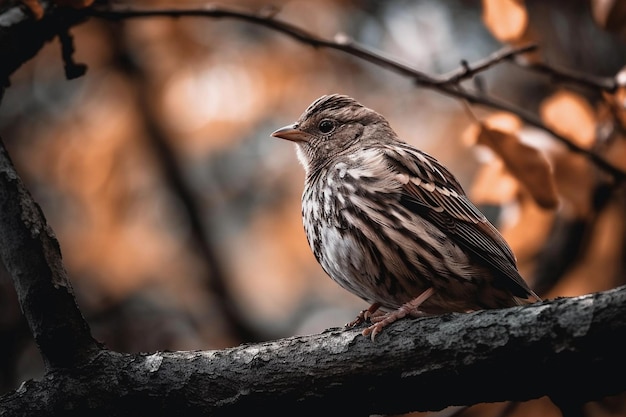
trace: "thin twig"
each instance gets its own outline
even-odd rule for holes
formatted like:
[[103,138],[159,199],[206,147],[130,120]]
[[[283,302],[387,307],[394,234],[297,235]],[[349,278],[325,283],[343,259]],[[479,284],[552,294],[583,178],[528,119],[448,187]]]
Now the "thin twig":
[[64,64],[64,69],[66,77],[69,80],[75,79],[83,76],[87,70],[87,66],[84,64],[75,62],[74,57],[75,48],[74,47],[74,40],[72,36],[69,32],[69,28],[63,28],[59,33],[59,40],[61,44],[62,52],[62,57]]
[[595,90],[602,90],[611,93],[615,92],[618,87],[618,83],[614,77],[599,77],[563,68],[559,68],[545,63],[537,62],[528,62],[518,57],[514,57],[508,61],[515,65],[538,73],[549,75],[555,80],[562,82],[577,84]]
[[462,98],[473,104],[481,105],[514,114],[527,124],[538,128],[550,134],[559,142],[566,146],[570,151],[584,155],[600,168],[613,176],[616,182],[621,182],[626,180],[626,173],[608,162],[597,154],[581,147],[566,137],[558,133],[544,124],[539,117],[528,111],[498,99],[473,94],[465,90],[456,88],[456,86],[442,85],[436,89],[441,92],[457,98]]
[[[459,69],[443,76],[431,76],[396,60],[382,55],[357,44],[345,35],[337,35],[334,40],[327,40],[286,22],[274,18],[275,14],[264,14],[219,6],[209,6],[203,9],[137,9],[114,7],[87,10],[86,13],[92,16],[115,21],[136,18],[154,17],[158,16],[175,18],[187,16],[218,18],[231,18],[250,22],[284,34],[302,43],[318,48],[326,48],[340,51],[359,58],[414,80],[417,85],[437,91],[456,98],[464,99],[471,103],[509,112],[517,115],[525,122],[549,133],[571,151],[585,155],[600,168],[612,175],[616,182],[626,181],[626,172],[614,166],[598,155],[573,143],[569,138],[559,134],[542,123],[541,119],[528,111],[503,101],[457,88],[459,83],[501,62],[513,60],[521,54],[534,50],[537,46],[529,45],[512,49],[508,48],[498,51],[485,59],[473,64],[464,65]],[[554,69],[554,74],[563,74],[564,79],[581,82],[590,80]],[[519,65],[518,60],[513,61]]]
[[409,66],[366,49],[354,43],[351,39],[344,35],[338,35],[335,40],[327,40],[289,23],[274,18],[272,14],[260,14],[253,12],[232,9],[223,7],[211,6],[202,9],[136,9],[116,7],[110,7],[106,9],[94,9],[87,12],[92,16],[114,21],[137,18],[154,17],[171,17],[175,18],[186,17],[232,18],[249,22],[266,27],[286,35],[302,43],[318,48],[324,48],[338,50],[370,62],[382,67],[412,78],[421,83],[427,84],[438,83],[436,79]]
[[504,61],[516,61],[516,57],[523,54],[534,51],[538,49],[538,45],[534,44],[529,44],[517,48],[505,47],[495,52],[483,59],[472,64],[466,63],[457,69],[450,72],[438,78],[437,85],[451,84],[457,84],[464,80],[471,78],[480,73]]

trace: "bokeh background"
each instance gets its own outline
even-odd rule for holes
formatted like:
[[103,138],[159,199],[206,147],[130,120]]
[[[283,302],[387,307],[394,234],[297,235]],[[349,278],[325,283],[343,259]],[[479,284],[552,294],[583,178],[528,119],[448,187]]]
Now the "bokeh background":
[[[544,297],[571,296],[612,288],[625,282],[624,194],[584,157],[570,153],[540,130],[517,125],[514,133],[543,152],[551,163],[561,203],[557,209],[541,209],[501,162],[483,147],[473,146],[470,127],[476,119],[492,120],[493,109],[475,107],[470,115],[461,101],[415,86],[413,81],[337,51],[313,48],[268,29],[232,19],[180,18],[147,18],[114,23],[94,18],[73,29],[77,61],[89,65],[85,77],[66,81],[58,41],[52,42],[13,75],[0,108],[0,133],[19,172],[57,235],[78,302],[96,338],[112,349],[126,352],[224,348],[246,342],[317,332],[349,322],[366,304],[337,286],[323,273],[309,250],[301,224],[300,203],[304,175],[291,144],[268,136],[273,130],[296,120],[309,103],[324,93],[345,93],[385,115],[400,137],[437,157],[454,172],[480,207],[504,233],[518,257],[523,275]],[[329,39],[342,32],[361,44],[430,74],[442,74],[489,55],[503,46],[537,42],[541,49],[534,58],[590,76],[614,77],[626,63],[625,8],[623,1],[542,0],[470,1],[249,0],[228,2],[223,5],[267,13]],[[598,88],[586,88],[503,63],[480,75],[480,82],[463,84],[541,115],[545,123],[626,170],[624,90],[607,95]],[[19,309],[10,278],[0,264],[0,394],[43,372],[40,358]],[[621,397],[587,405],[589,415],[626,415]],[[548,400],[523,404],[518,413],[555,413]],[[114,4],[168,8],[172,2],[140,1]],[[202,7],[203,3],[188,1],[174,6]]]

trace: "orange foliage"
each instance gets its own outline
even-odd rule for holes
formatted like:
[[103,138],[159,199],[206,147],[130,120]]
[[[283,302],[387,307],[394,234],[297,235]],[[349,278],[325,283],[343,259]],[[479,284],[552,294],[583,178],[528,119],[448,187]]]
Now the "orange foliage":
[[528,15],[526,9],[524,0],[482,0],[483,10],[482,18],[485,25],[491,32],[495,38],[503,42],[510,42],[519,40],[525,33],[528,23]]
[[547,126],[553,129],[558,133],[569,138],[576,144],[581,147],[588,149],[592,146],[595,140],[595,132],[597,121],[594,110],[585,99],[579,95],[567,90],[562,90],[543,100],[540,109],[540,113],[541,117]]

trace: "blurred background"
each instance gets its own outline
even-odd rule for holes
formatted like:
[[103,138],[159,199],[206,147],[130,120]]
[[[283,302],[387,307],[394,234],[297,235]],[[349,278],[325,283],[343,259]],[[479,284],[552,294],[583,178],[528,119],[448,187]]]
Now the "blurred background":
[[[312,100],[324,94],[344,93],[385,115],[401,138],[437,157],[456,175],[477,204],[503,232],[517,256],[524,276],[544,297],[573,296],[612,288],[625,283],[624,189],[615,186],[584,157],[572,154],[538,129],[518,125],[514,134],[546,155],[552,167],[560,201],[558,209],[539,208],[529,193],[493,154],[471,143],[473,116],[487,121],[495,111],[476,107],[471,118],[461,101],[415,86],[412,81],[340,52],[313,48],[268,29],[237,20],[192,18],[147,18],[114,23],[94,18],[72,29],[76,47],[75,60],[89,66],[85,77],[66,81],[57,39],[13,75],[0,109],[0,133],[19,172],[56,233],[80,307],[96,338],[111,349],[127,352],[163,350],[218,349],[249,342],[317,332],[351,321],[366,304],[334,284],[317,264],[307,244],[301,222],[300,201],[304,176],[292,144],[268,136],[272,131],[296,120]],[[614,77],[626,63],[625,1],[539,0],[359,1],[355,0],[291,1],[228,1],[227,6],[268,13],[327,39],[343,32],[363,45],[433,75],[457,69],[462,60],[476,61],[507,45],[538,42],[541,51],[533,58],[591,76]],[[575,84],[564,85],[556,79],[504,63],[480,75],[480,82],[463,84],[542,116],[545,123],[626,170],[625,116],[626,96],[623,88],[611,94]],[[16,300],[11,279],[0,264],[0,394],[19,386],[20,381],[42,375],[42,364]],[[626,415],[621,397],[587,405],[589,415]],[[516,413],[557,413],[549,401],[539,400],[520,405]],[[173,3],[139,1],[113,4],[167,8]],[[203,3],[188,1],[185,7],[201,7]]]

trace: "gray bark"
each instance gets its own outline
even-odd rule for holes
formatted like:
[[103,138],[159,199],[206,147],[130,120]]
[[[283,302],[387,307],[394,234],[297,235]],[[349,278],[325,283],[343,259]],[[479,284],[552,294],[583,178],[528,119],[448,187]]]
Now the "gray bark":
[[260,411],[274,415],[332,415],[349,410],[348,415],[384,414],[441,409],[449,405],[460,405],[509,400],[523,401],[547,395],[559,401],[581,403],[621,392],[625,389],[626,352],[626,286],[616,290],[575,298],[554,300],[529,306],[401,321],[388,328],[373,342],[358,331],[333,329],[322,334],[290,338],[218,351],[192,352],[161,352],[133,355],[102,350],[92,356],[91,360],[73,369],[52,370],[40,381],[27,382],[15,392],[0,399],[0,416],[79,415],[133,416],[138,408],[144,415],[238,415]]

